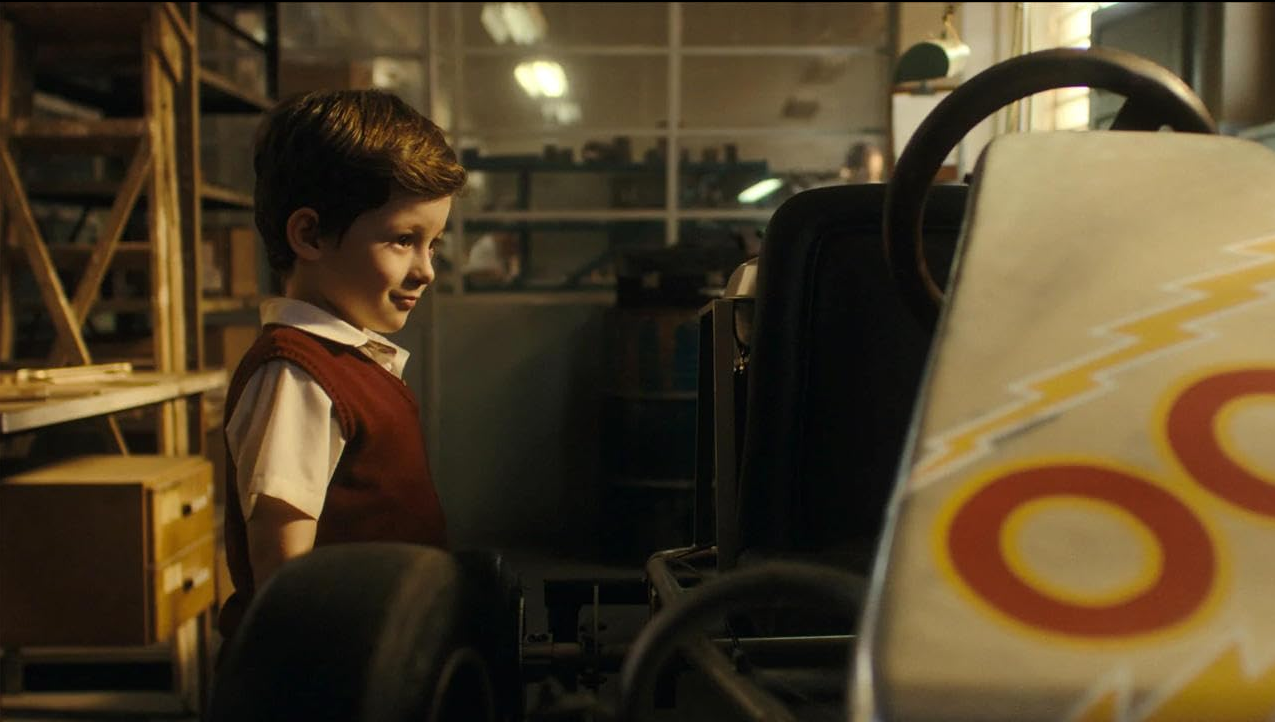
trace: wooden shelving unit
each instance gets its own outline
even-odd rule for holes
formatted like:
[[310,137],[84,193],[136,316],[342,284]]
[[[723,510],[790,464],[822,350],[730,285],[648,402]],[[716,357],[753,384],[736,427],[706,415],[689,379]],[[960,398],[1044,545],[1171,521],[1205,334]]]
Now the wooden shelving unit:
[[[145,438],[144,449],[164,456],[225,453],[204,447],[209,432],[219,428],[226,371],[204,368],[205,320],[214,329],[253,316],[261,297],[205,297],[202,288],[204,211],[252,211],[251,190],[205,181],[200,162],[200,120],[213,113],[259,114],[272,105],[278,51],[275,3],[261,3],[269,38],[253,41],[265,56],[267,94],[241,87],[217,70],[201,67],[200,22],[227,23],[205,3],[38,3],[0,2],[0,371],[20,366],[60,366],[126,360],[141,369],[126,382],[75,396],[63,389],[49,399],[0,400],[0,456],[24,445],[14,441],[102,418],[120,452],[138,451],[135,440]],[[61,650],[60,655],[93,662],[166,658],[172,665],[176,706],[192,714],[202,708],[209,670],[211,617],[207,612],[177,629],[172,642],[156,648]],[[100,700],[23,692],[21,666],[52,657],[43,650],[4,649],[0,662],[0,709],[96,710]],[[77,112],[60,118],[49,111],[48,97]],[[114,328],[107,334],[95,328],[103,318]],[[64,217],[79,218],[65,233]]]

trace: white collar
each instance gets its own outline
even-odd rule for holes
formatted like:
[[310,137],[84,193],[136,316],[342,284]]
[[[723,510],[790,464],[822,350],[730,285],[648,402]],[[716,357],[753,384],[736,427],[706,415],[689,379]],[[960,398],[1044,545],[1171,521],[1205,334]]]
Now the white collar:
[[368,329],[358,329],[323,309],[304,301],[282,297],[275,297],[264,300],[260,305],[261,325],[273,323],[293,327],[334,342],[360,349],[401,379],[403,370],[410,353],[383,336]]

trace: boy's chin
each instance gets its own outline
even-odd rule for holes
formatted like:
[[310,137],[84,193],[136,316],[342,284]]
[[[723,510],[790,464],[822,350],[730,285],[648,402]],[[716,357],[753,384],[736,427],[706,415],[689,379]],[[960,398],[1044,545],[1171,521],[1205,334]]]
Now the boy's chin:
[[366,328],[379,334],[391,334],[402,330],[406,325],[408,314],[403,312],[401,318],[389,319],[384,318],[376,320]]

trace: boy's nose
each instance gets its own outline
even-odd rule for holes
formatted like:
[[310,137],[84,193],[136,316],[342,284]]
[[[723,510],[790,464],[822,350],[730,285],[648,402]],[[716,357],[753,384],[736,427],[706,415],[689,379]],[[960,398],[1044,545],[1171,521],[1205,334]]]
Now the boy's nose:
[[424,250],[423,252],[419,251],[415,254],[412,266],[409,272],[409,280],[415,284],[423,286],[433,282],[435,275],[435,270],[428,250]]

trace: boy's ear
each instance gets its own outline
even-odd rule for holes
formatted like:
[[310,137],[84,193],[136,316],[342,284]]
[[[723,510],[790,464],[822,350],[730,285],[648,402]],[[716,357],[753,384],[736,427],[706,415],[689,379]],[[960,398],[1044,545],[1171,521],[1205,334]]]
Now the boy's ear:
[[285,229],[288,243],[298,258],[311,261],[318,259],[322,252],[319,234],[319,221],[317,212],[308,207],[302,207],[294,211],[288,218]]

